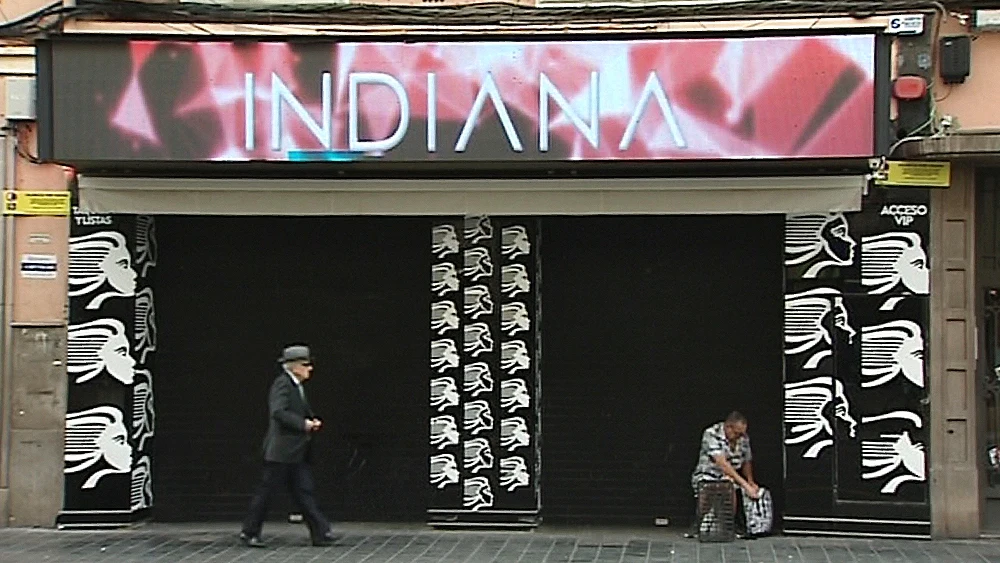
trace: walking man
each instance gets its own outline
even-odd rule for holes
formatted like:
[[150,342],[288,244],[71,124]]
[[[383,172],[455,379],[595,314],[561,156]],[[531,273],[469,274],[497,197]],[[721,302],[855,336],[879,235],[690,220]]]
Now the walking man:
[[270,501],[274,490],[285,484],[303,515],[314,546],[328,546],[335,539],[328,521],[320,511],[314,496],[315,483],[309,465],[311,435],[321,429],[322,423],[313,413],[306,398],[303,383],[311,378],[313,366],[308,346],[294,345],[285,348],[279,361],[283,369],[271,385],[268,402],[269,420],[267,433],[263,443],[264,465],[262,478],[251,502],[248,515],[243,523],[239,540],[248,547],[267,547],[259,535],[266,517]]

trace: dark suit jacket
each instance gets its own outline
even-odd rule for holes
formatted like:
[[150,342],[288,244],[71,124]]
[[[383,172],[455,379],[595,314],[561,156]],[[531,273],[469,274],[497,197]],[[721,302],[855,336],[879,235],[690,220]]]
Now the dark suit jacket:
[[265,460],[270,462],[291,463],[299,463],[307,460],[311,438],[305,429],[305,420],[314,416],[307,402],[303,399],[288,373],[282,371],[275,379],[271,386],[269,396],[269,423],[263,446]]

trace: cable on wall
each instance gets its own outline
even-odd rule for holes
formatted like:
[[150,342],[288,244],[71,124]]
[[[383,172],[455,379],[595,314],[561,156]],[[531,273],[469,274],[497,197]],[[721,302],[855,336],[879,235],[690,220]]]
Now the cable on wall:
[[677,19],[711,19],[784,15],[830,16],[839,14],[862,18],[878,14],[933,10],[938,12],[1000,6],[998,0],[736,0],[698,0],[625,4],[605,2],[562,4],[538,7],[499,2],[453,6],[400,6],[358,3],[318,4],[270,4],[234,6],[216,3],[158,3],[133,0],[79,0],[75,5],[69,6],[56,2],[32,13],[0,25],[0,37],[21,37],[56,32],[65,20],[71,18],[143,22],[170,22],[197,23],[218,22],[241,23],[312,23],[368,25],[491,25],[514,27],[521,25],[565,23],[656,23]]

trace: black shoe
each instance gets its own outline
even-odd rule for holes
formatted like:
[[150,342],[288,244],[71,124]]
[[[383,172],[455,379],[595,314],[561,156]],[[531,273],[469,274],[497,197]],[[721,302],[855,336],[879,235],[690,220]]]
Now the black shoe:
[[321,536],[312,539],[312,545],[319,547],[325,547],[329,546],[333,544],[337,538],[333,533],[331,529]]
[[239,536],[240,541],[245,547],[254,548],[266,548],[267,544],[261,540],[258,535],[251,535],[241,532]]
[[683,538],[694,539],[698,539],[700,530],[700,522],[696,519],[690,525],[687,530],[683,534]]

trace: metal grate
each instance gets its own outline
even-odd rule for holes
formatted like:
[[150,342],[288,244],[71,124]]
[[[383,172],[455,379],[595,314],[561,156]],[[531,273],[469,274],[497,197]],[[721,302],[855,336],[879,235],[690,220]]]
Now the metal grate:
[[733,485],[730,481],[719,480],[717,481],[703,481],[700,485],[699,491],[697,520],[698,524],[698,538],[700,542],[730,542],[735,540],[735,497]]

